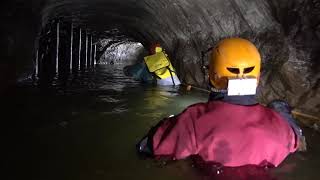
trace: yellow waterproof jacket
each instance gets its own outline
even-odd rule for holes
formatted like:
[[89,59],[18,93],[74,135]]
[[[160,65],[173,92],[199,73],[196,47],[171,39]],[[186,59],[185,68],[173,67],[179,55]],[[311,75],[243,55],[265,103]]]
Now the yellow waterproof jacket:
[[[170,77],[176,75],[174,71],[175,71],[167,55],[162,51],[161,52],[157,52],[156,54],[144,57],[145,62],[150,72],[154,72],[156,76],[160,78],[161,79],[165,79]],[[171,74],[170,72],[171,70]]]

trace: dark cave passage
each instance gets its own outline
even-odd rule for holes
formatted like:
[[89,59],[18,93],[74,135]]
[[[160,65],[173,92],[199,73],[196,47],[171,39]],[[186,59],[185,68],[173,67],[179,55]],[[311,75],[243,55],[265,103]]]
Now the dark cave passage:
[[[0,66],[0,93],[5,105],[3,117],[11,117],[5,120],[7,149],[8,150],[7,173],[15,177],[30,179],[197,179],[206,179],[210,178],[195,168],[190,159],[172,163],[165,161],[156,162],[152,160],[143,161],[136,156],[135,145],[145,133],[161,119],[181,112],[189,105],[208,100],[208,77],[202,66],[208,64],[212,48],[222,39],[230,37],[240,37],[252,41],[260,52],[262,60],[261,76],[257,97],[260,104],[267,104],[273,100],[278,99],[287,101],[294,111],[306,135],[308,144],[308,152],[290,155],[281,166],[267,173],[276,179],[318,179],[319,155],[320,91],[320,2],[316,0],[206,0],[199,1],[185,0],[64,0],[5,1],[1,11],[4,26],[1,35],[4,46]],[[183,85],[174,87],[164,87],[142,83],[127,76],[124,71],[125,67],[143,62],[154,43],[159,43],[165,51]],[[191,91],[186,90],[185,84],[194,87]],[[240,168],[238,173],[248,169]]]
[[68,77],[81,71],[86,71],[93,68],[98,64],[114,64],[131,65],[135,63],[143,61],[143,57],[147,54],[143,45],[133,39],[122,33],[117,29],[113,29],[104,31],[103,34],[96,35],[96,33],[80,26],[76,26],[71,22],[65,22],[60,19],[56,19],[47,24],[42,30],[38,39],[37,43],[33,76],[35,83],[40,82],[39,84],[44,83],[47,87],[54,78],[63,79],[68,79]]

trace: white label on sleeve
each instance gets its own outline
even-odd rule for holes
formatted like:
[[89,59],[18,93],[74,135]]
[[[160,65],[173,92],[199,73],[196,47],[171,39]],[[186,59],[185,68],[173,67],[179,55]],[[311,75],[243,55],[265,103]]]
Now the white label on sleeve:
[[250,95],[255,95],[256,93],[257,83],[257,79],[255,78],[251,78],[249,79],[229,79],[228,82],[228,96],[233,96]]

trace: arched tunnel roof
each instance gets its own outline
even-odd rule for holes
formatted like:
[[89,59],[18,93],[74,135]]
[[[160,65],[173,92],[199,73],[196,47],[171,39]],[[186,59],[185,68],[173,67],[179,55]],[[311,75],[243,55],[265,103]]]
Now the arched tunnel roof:
[[48,0],[42,11],[42,22],[46,24],[50,19],[59,17],[68,20],[92,30],[100,33],[107,29],[119,28],[143,42],[156,41],[160,41],[171,47],[176,40],[188,40],[192,36],[199,36],[213,45],[216,39],[218,39],[229,36],[235,36],[241,33],[258,33],[267,31],[267,29],[275,31],[279,31],[279,25],[272,15],[272,10],[269,3],[263,0],[253,1],[241,1],[233,0],[225,1],[221,0],[213,1],[202,1],[196,2],[191,0],[183,1],[129,0],[122,1],[110,0],[96,0],[92,1],[76,0]]

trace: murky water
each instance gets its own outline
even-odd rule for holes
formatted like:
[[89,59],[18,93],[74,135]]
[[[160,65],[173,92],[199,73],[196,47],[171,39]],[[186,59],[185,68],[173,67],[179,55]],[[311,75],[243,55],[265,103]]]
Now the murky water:
[[[123,75],[121,66],[99,65],[96,69],[71,76],[63,83],[59,79],[54,81],[55,86],[48,88],[44,85],[40,86],[23,85],[11,96],[6,97],[6,121],[9,121],[6,136],[9,151],[6,162],[11,180],[16,178],[45,180],[54,179],[88,179],[92,180],[113,179],[124,179],[182,180],[214,179],[202,174],[189,160],[167,163],[150,159],[142,159],[137,156],[135,149],[135,145],[146,132],[161,119],[170,115],[179,113],[188,105],[198,102],[203,102],[207,100],[207,95],[196,91],[187,92],[182,88],[163,88],[140,84]],[[309,153],[297,153],[291,156],[279,167],[270,171],[271,175],[277,179],[289,180],[312,179],[318,179],[318,172],[320,165],[320,154],[319,135],[310,130],[306,130],[309,147]]]

